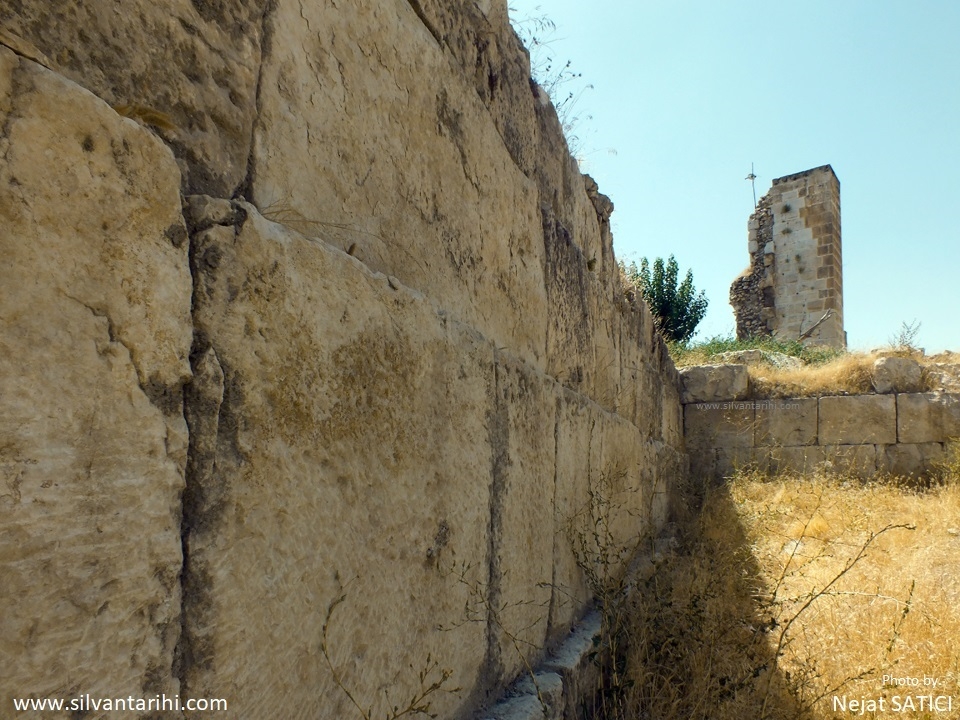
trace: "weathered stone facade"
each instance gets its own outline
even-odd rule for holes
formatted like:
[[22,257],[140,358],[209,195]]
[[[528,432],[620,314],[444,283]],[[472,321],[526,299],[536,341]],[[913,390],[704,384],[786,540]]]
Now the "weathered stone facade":
[[466,718],[565,636],[590,603],[590,588],[571,535],[589,524],[599,486],[610,496],[614,542],[632,542],[664,522],[670,489],[684,468],[679,379],[647,308],[626,298],[612,251],[609,202],[569,156],[555,110],[530,80],[529,60],[507,20],[506,1],[362,0],[352,3],[131,1],[119,15],[111,0],[58,4],[20,0],[0,8],[0,389],[0,646],[0,708],[9,711],[12,697],[145,696],[217,697],[230,701],[223,718],[352,716],[346,688],[377,717],[412,696],[444,668],[459,693],[435,692],[429,699],[438,718]]
[[772,336],[783,339],[799,339],[811,344],[846,347],[846,337],[843,327],[842,270],[839,181],[829,164],[821,167],[775,179],[771,189],[760,201],[748,224],[748,246],[750,265],[732,284],[729,297],[737,319],[737,338]]

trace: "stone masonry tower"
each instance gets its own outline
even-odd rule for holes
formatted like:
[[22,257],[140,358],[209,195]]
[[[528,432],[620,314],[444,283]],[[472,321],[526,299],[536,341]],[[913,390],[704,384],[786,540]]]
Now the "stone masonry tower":
[[748,247],[751,265],[731,284],[730,297],[736,316],[738,338],[773,336],[780,339],[802,339],[805,343],[842,348],[846,346],[843,317],[840,193],[839,182],[830,164],[775,179],[771,189],[760,201],[748,224]]

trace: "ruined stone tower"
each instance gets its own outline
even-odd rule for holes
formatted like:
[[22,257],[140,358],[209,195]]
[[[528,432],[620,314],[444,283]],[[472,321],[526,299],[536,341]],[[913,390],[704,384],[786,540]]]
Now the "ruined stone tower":
[[736,317],[738,339],[761,336],[772,336],[782,339],[800,339],[807,343],[842,348],[847,346],[843,323],[840,193],[839,182],[830,164],[775,179],[770,190],[759,202],[748,224],[748,247],[751,265],[731,284],[730,298]]

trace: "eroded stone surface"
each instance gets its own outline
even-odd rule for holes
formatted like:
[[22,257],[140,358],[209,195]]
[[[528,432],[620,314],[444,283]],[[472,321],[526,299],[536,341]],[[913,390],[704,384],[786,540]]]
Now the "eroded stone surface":
[[266,217],[345,250],[372,268],[416,289],[517,356],[612,411],[623,412],[641,427],[645,417],[661,418],[635,406],[633,375],[650,371],[656,377],[662,366],[649,312],[625,298],[612,250],[609,217],[612,207],[570,159],[553,107],[531,91],[528,60],[506,18],[506,3],[372,2],[346,6],[280,0],[268,19],[269,32],[288,41],[272,44],[265,56],[249,196]]
[[[391,698],[416,690],[416,673],[396,675],[396,668],[420,667],[428,654],[455,672],[450,681],[467,689],[461,698],[437,696],[433,710],[452,718],[491,701],[500,687],[537,659],[545,642],[573,620],[588,589],[568,528],[582,509],[590,519],[589,486],[616,505],[608,524],[613,542],[627,545],[649,526],[653,532],[666,515],[667,487],[680,467],[672,450],[462,325],[446,317],[425,298],[336,249],[263,219],[251,205],[238,205],[246,219],[239,225],[214,225],[193,235],[192,259],[197,285],[195,320],[198,338],[209,347],[195,349],[195,391],[188,395],[192,450],[185,511],[190,559],[185,577],[186,689],[193,695],[229,696],[235,706],[253,714],[269,706],[284,712],[334,716],[350,707],[317,651],[328,605],[345,592],[328,631],[334,665],[351,690],[382,704],[378,678],[390,677]],[[256,651],[264,645],[286,648],[281,654]],[[251,565],[263,566],[263,576],[248,574]],[[290,606],[314,609],[291,614]]]
[[273,45],[264,60],[261,109],[256,131],[252,189],[254,202],[267,217],[346,250],[371,267],[435,298],[449,311],[528,361],[542,361],[546,348],[546,300],[543,243],[536,184],[516,166],[479,97],[406,0],[360,3],[364,7],[280,0],[270,18],[271,32],[287,40]]
[[903,393],[914,393],[922,389],[921,365],[912,358],[891,356],[878,358],[874,363],[872,383],[876,392],[883,394],[892,392]]
[[894,444],[897,440],[897,418],[895,397],[887,395],[864,395],[860,396],[843,396],[823,397],[819,399],[819,425],[818,434],[820,445],[886,444]]
[[879,450],[878,459],[878,469],[883,472],[899,476],[915,476],[927,474],[945,459],[943,444],[938,442],[927,442],[914,444],[904,443],[887,446]]
[[756,459],[756,451],[748,447],[724,447],[716,449],[717,457],[717,462],[715,470],[717,480],[727,479],[732,477],[737,473],[750,468],[754,466]]
[[940,391],[960,394],[960,364],[956,363],[942,363],[938,362],[927,365],[924,369],[929,385],[931,389]]
[[756,417],[755,405],[753,401],[744,402],[689,404],[684,407],[685,440],[687,447],[692,449],[713,448],[753,448]]
[[[492,347],[454,325],[447,325],[419,295],[365,270],[353,257],[265,221],[250,207],[242,228],[214,227],[195,236],[193,256],[198,285],[195,322],[222,369],[224,391],[209,446],[217,448],[211,474],[189,476],[190,562],[186,602],[187,638],[192,655],[186,678],[191,693],[227,697],[242,716],[272,714],[334,717],[349,713],[349,701],[334,682],[319,651],[328,606],[345,593],[329,625],[328,646],[334,666],[350,689],[378,708],[386,703],[379,685],[389,676],[391,700],[410,694],[428,654],[454,673],[449,683],[471,689],[487,652],[485,603],[490,587],[487,558],[491,517],[491,469],[491,411],[496,372]],[[442,694],[434,708],[447,715],[464,700]]]
[[898,442],[911,444],[916,443],[941,442],[960,437],[960,394],[952,393],[901,393],[897,397]]
[[682,384],[681,400],[684,404],[738,400],[747,396],[749,387],[749,379],[746,365],[723,364],[719,365],[705,365],[682,368],[679,372]]
[[844,476],[852,476],[865,479],[875,476],[882,461],[879,456],[882,452],[881,446],[868,443],[854,444],[823,445],[821,448],[824,454],[824,461],[822,467],[823,472]]
[[756,409],[756,422],[755,445],[760,446],[794,446],[813,445],[817,443],[818,423],[818,400],[814,398],[794,398],[792,399],[772,399],[755,401]]
[[498,352],[496,363],[496,395],[493,415],[490,421],[494,454],[490,513],[493,530],[491,588],[494,607],[502,608],[491,616],[491,632],[496,644],[492,665],[500,671],[499,686],[525,671],[538,655],[534,648],[541,647],[547,634],[553,588],[541,585],[553,574],[556,525],[556,445],[560,440],[556,434],[556,385],[540,373],[509,356]]
[[753,459],[759,469],[772,474],[785,473],[792,473],[809,475],[822,470],[825,457],[823,448],[816,445],[794,446],[781,446],[758,446],[754,451]]
[[51,3],[46,0],[17,0],[0,4],[0,25],[22,37],[48,56],[59,71],[132,118],[154,128],[174,149],[184,171],[185,187],[191,191],[230,197],[246,176],[253,124],[256,114],[256,96],[262,39],[262,18],[267,0],[169,0],[163,3],[143,2],[125,3],[122,9],[108,0],[83,0]]
[[180,624],[180,545],[179,500],[186,457],[186,429],[182,412],[182,386],[189,376],[190,287],[185,230],[180,212],[179,173],[173,157],[158,139],[73,83],[0,47],[0,282],[0,522],[0,603],[0,656],[7,659],[0,680],[0,704],[9,709],[12,696],[69,697],[80,691],[103,697],[140,697],[179,690],[171,671]]

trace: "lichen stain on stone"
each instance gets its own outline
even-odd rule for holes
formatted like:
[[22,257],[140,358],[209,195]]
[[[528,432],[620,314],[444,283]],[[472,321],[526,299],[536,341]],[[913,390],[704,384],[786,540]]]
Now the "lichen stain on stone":
[[303,444],[305,438],[318,439],[317,421],[323,409],[322,398],[318,398],[318,394],[324,394],[323,388],[325,383],[324,370],[325,364],[320,360],[323,356],[323,349],[305,333],[295,343],[288,347],[281,358],[277,358],[278,365],[271,375],[271,381],[264,391],[276,432],[287,442],[295,446]]
[[355,341],[341,347],[334,353],[331,365],[338,373],[330,380],[329,393],[337,399],[328,416],[320,425],[321,436],[326,440],[333,441],[343,440],[375,442],[391,446],[397,461],[412,445],[413,437],[409,420],[409,408],[417,406],[414,394],[416,386],[417,358],[406,338],[395,339],[368,332],[359,336]]

